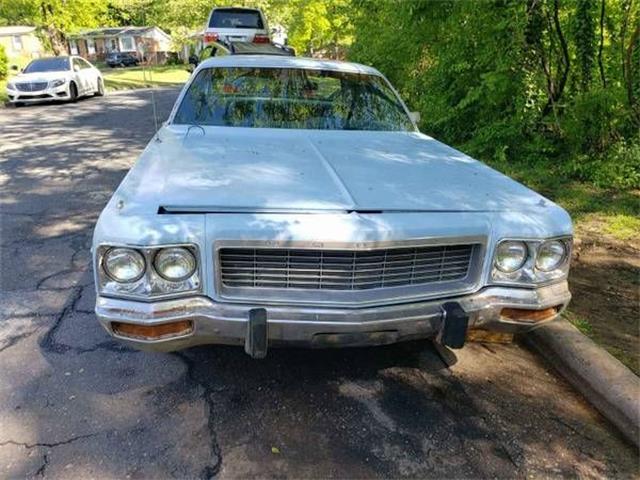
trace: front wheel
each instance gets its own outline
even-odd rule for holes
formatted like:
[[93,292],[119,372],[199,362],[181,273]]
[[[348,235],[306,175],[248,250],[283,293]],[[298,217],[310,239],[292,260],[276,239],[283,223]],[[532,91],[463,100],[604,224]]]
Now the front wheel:
[[103,78],[98,78],[97,83],[97,89],[95,93],[95,96],[104,96],[105,93],[104,88]]
[[78,95],[76,84],[72,82],[70,85],[69,90],[69,101],[73,103],[77,101]]

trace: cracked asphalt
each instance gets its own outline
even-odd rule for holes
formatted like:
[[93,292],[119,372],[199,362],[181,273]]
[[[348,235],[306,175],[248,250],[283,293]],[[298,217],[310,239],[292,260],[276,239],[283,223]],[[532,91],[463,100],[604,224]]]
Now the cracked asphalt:
[[[240,348],[210,346],[168,354],[136,352],[112,340],[99,326],[92,311],[95,298],[89,251],[93,226],[100,210],[154,132],[149,90],[83,100],[74,105],[47,105],[0,110],[0,419],[0,478],[223,478],[288,477],[341,478],[578,476],[583,477],[639,477],[638,453],[538,357],[520,345],[469,345],[449,359],[449,366],[429,342],[415,342],[386,347],[342,350],[272,349],[264,361],[251,360]],[[178,91],[160,89],[156,94],[161,120],[166,117]]]

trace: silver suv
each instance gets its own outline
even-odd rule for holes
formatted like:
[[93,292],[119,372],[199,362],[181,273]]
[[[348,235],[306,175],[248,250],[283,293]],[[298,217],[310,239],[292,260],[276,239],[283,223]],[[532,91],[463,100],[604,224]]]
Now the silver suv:
[[270,43],[269,31],[266,19],[261,10],[252,8],[230,7],[223,8],[214,8],[211,12],[207,25],[204,31],[204,43],[206,44],[218,41],[236,42],[237,41],[259,43]]

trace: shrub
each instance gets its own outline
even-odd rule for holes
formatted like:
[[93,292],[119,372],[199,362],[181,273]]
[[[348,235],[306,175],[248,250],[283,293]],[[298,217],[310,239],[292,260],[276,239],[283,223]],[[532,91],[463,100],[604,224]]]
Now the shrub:
[[0,47],[0,79],[4,79],[7,77],[8,71],[8,59],[4,48],[1,44]]

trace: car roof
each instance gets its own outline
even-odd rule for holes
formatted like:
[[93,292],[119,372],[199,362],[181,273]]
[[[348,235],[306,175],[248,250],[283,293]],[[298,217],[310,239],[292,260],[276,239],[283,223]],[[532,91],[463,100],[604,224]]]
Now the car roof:
[[50,56],[35,58],[30,61],[44,60],[61,59],[68,59],[72,58],[72,56],[64,55],[62,56]]
[[219,10],[240,11],[242,10],[254,12],[260,12],[261,14],[261,10],[257,8],[247,7],[239,7],[227,6],[225,7],[215,7],[211,10],[214,11]]
[[198,66],[198,70],[206,68],[225,67],[248,67],[281,68],[289,68],[327,70],[352,73],[359,73],[375,75],[382,75],[375,68],[356,63],[314,58],[271,55],[248,55],[232,55],[209,58],[205,60]]

